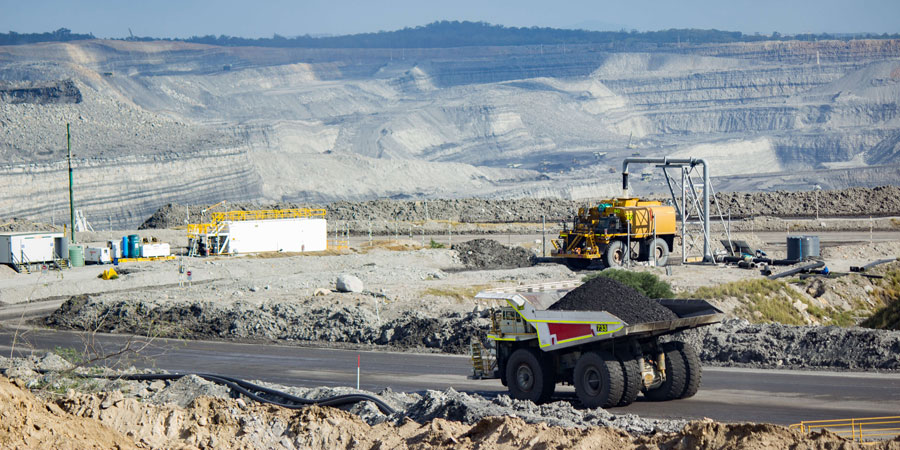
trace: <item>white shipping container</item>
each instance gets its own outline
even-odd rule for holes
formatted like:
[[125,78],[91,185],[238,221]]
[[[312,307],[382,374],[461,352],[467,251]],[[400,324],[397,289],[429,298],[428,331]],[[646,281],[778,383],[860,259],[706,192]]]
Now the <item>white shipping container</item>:
[[122,259],[121,246],[120,242],[116,241],[108,241],[107,245],[110,249],[110,254],[112,258],[118,259]]
[[155,244],[143,244],[141,247],[141,257],[162,257],[170,255],[170,245],[167,243],[159,243]]
[[235,253],[272,252],[299,252],[322,251],[327,250],[327,237],[326,220],[319,218],[294,218],[290,219],[256,220],[226,222],[227,226],[228,242],[226,252]]
[[112,261],[110,249],[106,247],[89,247],[85,249],[84,257],[85,263],[104,264],[111,263]]
[[0,234],[0,264],[6,264],[28,262],[34,263],[39,262],[47,262],[55,260],[55,245],[54,240],[63,237],[63,233],[59,232],[16,232],[14,233],[6,233]]

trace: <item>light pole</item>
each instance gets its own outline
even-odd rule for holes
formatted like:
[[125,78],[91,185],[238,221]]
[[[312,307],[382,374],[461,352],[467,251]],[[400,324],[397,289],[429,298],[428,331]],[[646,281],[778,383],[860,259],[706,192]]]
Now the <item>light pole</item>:
[[818,198],[820,189],[821,191],[821,186],[817,184],[814,188],[815,190],[815,201],[816,221],[820,220],[819,219],[819,205]]

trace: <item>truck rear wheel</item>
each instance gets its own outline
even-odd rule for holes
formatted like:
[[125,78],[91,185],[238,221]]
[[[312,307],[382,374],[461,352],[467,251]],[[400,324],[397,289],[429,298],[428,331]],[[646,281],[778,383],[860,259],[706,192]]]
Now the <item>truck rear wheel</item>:
[[686,372],[684,359],[682,355],[681,350],[683,343],[679,342],[669,342],[662,344],[661,349],[665,356],[665,363],[666,379],[661,385],[653,389],[647,390],[644,394],[647,399],[653,401],[666,401],[678,398],[685,392],[687,372]]
[[521,400],[530,400],[536,403],[543,403],[550,399],[555,389],[555,380],[550,365],[545,362],[538,350],[530,348],[519,348],[512,353],[506,364],[506,378],[508,390],[513,398]]
[[619,361],[609,352],[603,351],[601,352],[589,352],[583,353],[577,362],[574,371],[574,383],[577,396],[584,406],[590,408],[615,406],[622,398],[624,389],[624,379]]
[[680,350],[685,364],[686,376],[686,381],[684,390],[678,398],[688,398],[694,396],[698,391],[701,383],[702,373],[701,365],[699,356],[693,346],[680,342],[675,342],[677,348],[680,343]]
[[626,255],[626,251],[624,243],[620,240],[612,240],[609,244],[604,255],[604,261],[607,267],[612,268],[616,268],[621,267],[624,263]]
[[641,370],[640,364],[637,358],[630,354],[616,354],[621,365],[624,383],[622,398],[617,402],[616,406],[626,406],[634,402],[640,391],[642,385]]

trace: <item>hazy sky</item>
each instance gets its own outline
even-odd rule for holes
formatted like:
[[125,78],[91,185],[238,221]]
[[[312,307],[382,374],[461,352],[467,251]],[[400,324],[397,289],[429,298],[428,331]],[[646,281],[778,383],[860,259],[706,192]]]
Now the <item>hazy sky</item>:
[[284,36],[358,33],[418,26],[438,20],[462,20],[481,21],[509,26],[541,26],[606,30],[635,29],[643,31],[673,28],[712,28],[749,33],[855,32],[900,33],[900,0],[626,0],[613,2],[596,0],[518,0],[514,1],[474,0],[193,0],[27,0],[0,0],[0,32],[16,31],[21,33],[50,31],[63,27],[79,33],[92,33],[98,37],[127,37],[129,26],[135,35],[159,37],[188,37],[193,35],[222,34],[245,37],[271,37],[274,32]]

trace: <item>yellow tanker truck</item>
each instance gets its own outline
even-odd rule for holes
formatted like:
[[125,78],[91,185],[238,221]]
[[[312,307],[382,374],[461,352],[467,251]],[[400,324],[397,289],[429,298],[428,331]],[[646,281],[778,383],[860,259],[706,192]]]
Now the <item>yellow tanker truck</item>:
[[652,261],[659,266],[664,266],[673,247],[676,230],[676,213],[674,207],[665,205],[658,201],[650,201],[637,198],[618,198],[604,201],[588,208],[580,208],[571,225],[571,229],[565,224],[557,239],[551,241],[554,248],[551,253],[551,257],[563,259],[571,267],[579,269],[585,268],[599,259],[608,267],[619,267],[629,259],[641,261]]

